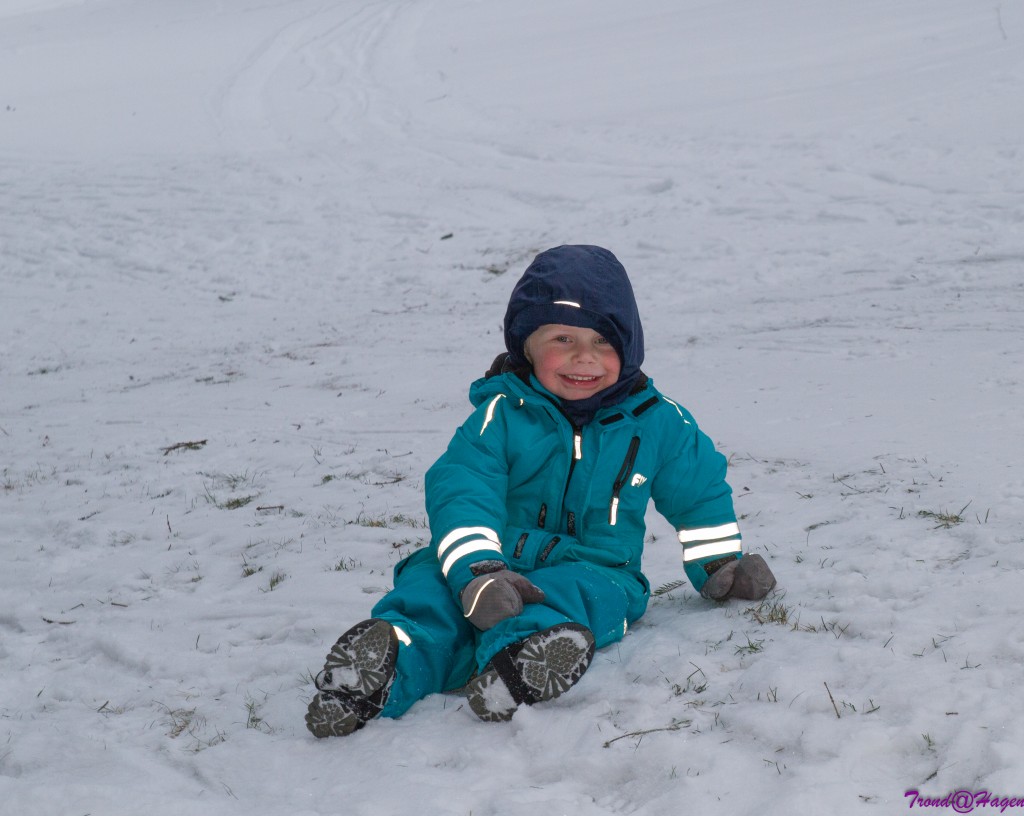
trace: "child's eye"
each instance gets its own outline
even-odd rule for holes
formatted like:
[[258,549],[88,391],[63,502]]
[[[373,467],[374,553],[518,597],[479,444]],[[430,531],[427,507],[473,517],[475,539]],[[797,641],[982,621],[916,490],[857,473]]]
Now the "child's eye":
[[608,344],[608,340],[603,337],[598,337],[595,341],[596,344],[601,345],[606,345]]

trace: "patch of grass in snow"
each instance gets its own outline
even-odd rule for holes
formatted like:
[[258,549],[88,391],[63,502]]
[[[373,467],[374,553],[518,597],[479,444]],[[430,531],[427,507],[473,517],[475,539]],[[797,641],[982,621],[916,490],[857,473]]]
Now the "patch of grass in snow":
[[360,512],[354,520],[347,523],[370,528],[392,528],[396,526],[406,526],[414,528],[427,528],[428,522],[424,519],[417,519],[403,513],[396,513],[390,514],[386,513],[370,516]]
[[[282,551],[298,554],[302,552],[302,544],[298,539],[290,537],[280,539],[262,538],[249,541],[245,548],[245,552],[253,552],[259,555],[267,554],[272,550],[276,555]],[[247,558],[243,552],[243,559]]]
[[[778,703],[778,687],[769,687],[765,695],[765,699],[769,702]],[[759,702],[762,698],[761,692],[759,692],[757,698]]]
[[106,701],[97,709],[97,713],[103,714],[104,716],[119,715],[133,708],[134,707],[130,705],[114,706],[110,706],[110,702]]
[[250,695],[246,695],[245,705],[247,713],[246,728],[261,731],[262,733],[269,734],[273,733],[273,729],[265,722],[259,712],[260,704]]
[[263,570],[263,566],[255,567],[246,559],[243,553],[242,562],[242,577],[249,577]]
[[748,607],[744,613],[760,624],[773,623],[784,625],[788,623],[792,608],[785,605],[781,599],[775,600],[764,599],[755,607]]
[[[419,549],[425,546],[429,543],[427,539],[419,538],[413,540],[407,537],[399,541],[398,540],[390,542],[392,549],[399,550],[400,555],[403,557],[410,552],[414,550]],[[403,549],[407,549],[407,553],[402,553]]]
[[936,523],[934,529],[949,529],[966,521],[963,514],[971,502],[969,502],[957,513],[951,513],[947,511],[941,511],[937,512],[928,510],[922,510],[917,513],[918,517],[933,519]]
[[211,481],[215,487],[235,491],[244,486],[250,486],[257,489],[262,487],[261,478],[262,474],[258,472],[245,471],[237,474],[215,473],[206,473],[204,472],[200,474]]
[[747,635],[743,635],[746,637],[747,643],[735,647],[735,654],[740,655],[746,655],[758,653],[764,651],[764,639],[753,640]]
[[167,575],[176,575],[187,569],[189,569],[194,572],[194,576],[190,579],[190,583],[199,583],[203,578],[198,561],[193,560],[188,566],[183,562],[177,564],[167,569]]
[[400,513],[392,515],[391,520],[393,524],[399,524],[415,528],[428,528],[428,521],[424,518],[416,518]]
[[827,632],[833,634],[836,639],[838,639],[845,634],[850,625],[849,623],[841,626],[837,620],[828,621],[827,623],[822,617],[820,625],[814,624],[802,624],[798,618],[791,627],[792,631],[800,631],[812,633],[822,633]]
[[406,480],[408,476],[396,470],[390,470],[379,473],[373,473],[364,470],[362,471],[349,471],[344,474],[344,477],[361,483],[365,485],[381,487],[400,483]]
[[188,709],[182,708],[172,709],[164,704],[160,704],[165,711],[165,715],[166,719],[165,723],[169,728],[168,735],[173,739],[178,737],[183,733],[194,727],[194,723],[196,716],[196,708]]
[[155,704],[164,711],[163,725],[168,728],[167,735],[172,739],[176,739],[184,734],[193,738],[188,748],[191,752],[196,753],[225,741],[227,736],[218,729],[214,729],[213,737],[207,737],[205,733],[208,725],[205,717],[197,712],[196,708],[172,708],[162,703]]
[[222,504],[216,505],[222,509],[231,510],[238,509],[247,505],[253,501],[258,496],[254,495],[249,495],[241,497],[237,497],[230,499]]
[[39,467],[21,474],[19,478],[13,474],[9,468],[4,468],[2,472],[3,483],[2,485],[5,492],[11,492],[31,487],[48,482],[57,478],[57,467],[52,467],[47,471]]
[[657,597],[668,593],[677,588],[686,584],[688,580],[684,579],[678,579],[660,586],[651,593],[652,597]]
[[207,444],[207,440],[198,440],[175,443],[167,447],[161,448],[164,456],[176,451],[193,451],[200,450]]
[[218,499],[209,486],[204,484],[205,497],[208,503],[219,509],[230,510],[238,509],[250,503],[258,497],[258,494],[252,494],[240,497],[235,497],[225,500]]
[[690,665],[694,666],[694,671],[687,676],[684,684],[676,683],[672,683],[666,676],[666,681],[670,683],[670,687],[674,696],[681,696],[688,693],[701,694],[708,689],[708,679],[706,674],[701,668],[691,661]]
[[355,525],[371,528],[387,528],[388,524],[385,516],[382,515],[374,517],[365,516],[361,511],[354,520],[348,523]]
[[[209,480],[203,483],[205,497],[208,503],[219,509],[230,510],[236,510],[249,504],[260,496],[259,490],[262,486],[259,473],[251,473],[247,470],[241,474],[205,473],[200,474]],[[217,492],[237,493],[243,487],[248,488],[245,495],[221,498]],[[248,492],[255,489],[256,493]]]
[[287,574],[280,571],[276,571],[269,577],[267,592],[272,592],[287,578]]

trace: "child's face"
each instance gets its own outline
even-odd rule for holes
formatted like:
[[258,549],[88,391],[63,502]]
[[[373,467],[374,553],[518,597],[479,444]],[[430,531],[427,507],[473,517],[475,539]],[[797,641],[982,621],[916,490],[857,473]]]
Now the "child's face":
[[524,351],[539,382],[554,395],[569,400],[584,399],[612,385],[618,380],[622,364],[615,349],[604,337],[591,329],[555,324],[548,324],[540,327],[529,336],[524,345]]

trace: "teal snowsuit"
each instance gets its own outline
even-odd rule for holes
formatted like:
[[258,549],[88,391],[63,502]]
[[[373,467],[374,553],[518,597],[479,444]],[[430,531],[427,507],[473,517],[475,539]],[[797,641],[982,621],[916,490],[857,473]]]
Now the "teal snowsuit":
[[[741,556],[740,535],[725,474],[727,462],[685,409],[661,394],[643,374],[621,402],[599,409],[585,426],[576,426],[551,395],[530,374],[509,372],[476,381],[469,394],[476,408],[426,475],[426,501],[432,536],[431,544],[396,565],[393,590],[377,603],[371,615],[393,623],[401,639],[396,676],[383,716],[397,717],[425,695],[460,687],[504,647],[551,626],[571,620],[592,630],[598,648],[619,640],[646,609],[651,585],[640,570],[648,500],[678,530],[687,578],[698,591],[717,565]],[[465,619],[459,598],[477,563],[497,560],[523,575],[546,593],[544,603],[526,605],[522,613],[481,633]]]

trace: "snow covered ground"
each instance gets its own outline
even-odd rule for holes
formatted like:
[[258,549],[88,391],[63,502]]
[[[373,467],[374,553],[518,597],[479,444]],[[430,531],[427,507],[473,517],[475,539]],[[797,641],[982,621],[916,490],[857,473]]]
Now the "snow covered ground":
[[[911,807],[906,790],[937,797],[958,789],[1024,797],[1024,592],[1024,143],[1024,5],[956,0],[548,0],[288,0],[3,0],[0,12],[0,808],[10,814],[450,814],[488,816],[708,813],[748,814],[895,813]],[[478,722],[457,697],[437,696],[344,740],[314,741],[301,721],[326,650],[390,585],[393,563],[426,540],[421,476],[469,410],[465,390],[501,347],[500,321],[511,285],[536,251],[568,241],[604,244],[629,268],[645,320],[648,372],[665,392],[687,405],[728,456],[748,550],[767,556],[781,584],[765,605],[709,605],[685,585],[662,593],[624,642],[603,652],[572,694],[497,726]],[[652,513],[645,569],[661,588],[683,576],[671,529]]]

